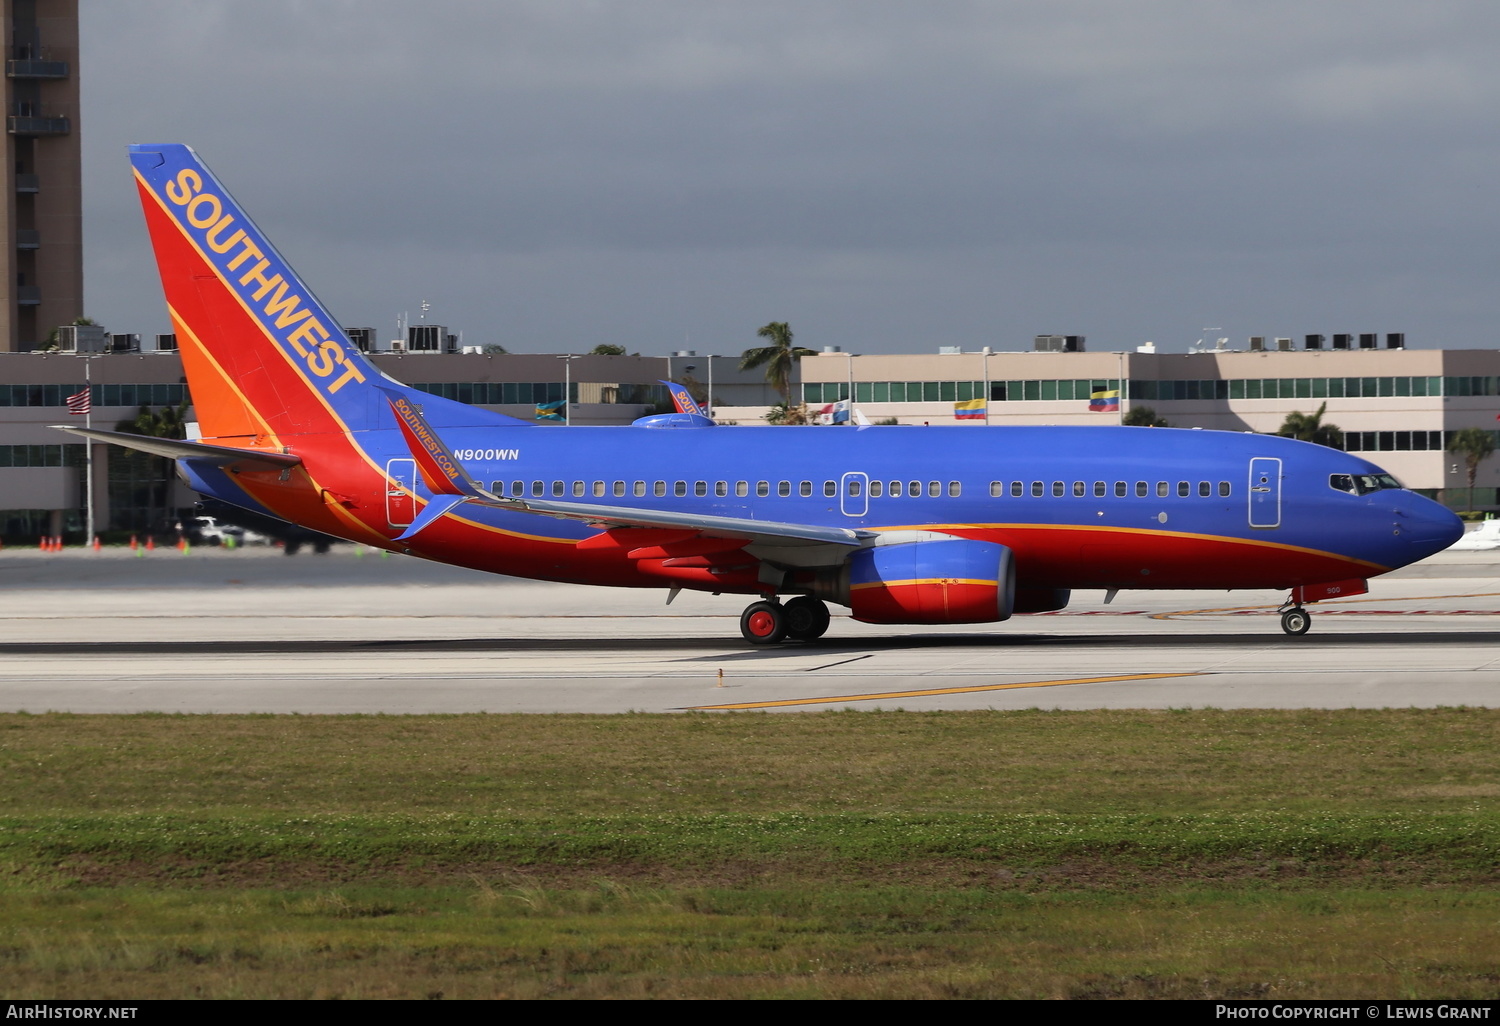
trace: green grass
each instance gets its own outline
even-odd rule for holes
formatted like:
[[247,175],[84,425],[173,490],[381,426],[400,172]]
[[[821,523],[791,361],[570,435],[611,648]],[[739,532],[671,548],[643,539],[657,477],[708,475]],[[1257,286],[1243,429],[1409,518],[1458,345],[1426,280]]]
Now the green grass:
[[1500,997],[1499,714],[1483,709],[1311,712],[1040,712],[408,717],[0,715],[0,971],[5,996],[811,996]]

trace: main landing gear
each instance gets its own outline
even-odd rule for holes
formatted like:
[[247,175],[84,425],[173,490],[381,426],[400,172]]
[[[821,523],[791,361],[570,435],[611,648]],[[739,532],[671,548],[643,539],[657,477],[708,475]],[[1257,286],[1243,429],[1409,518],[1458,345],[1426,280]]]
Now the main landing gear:
[[798,596],[783,604],[774,599],[759,601],[748,606],[742,614],[740,623],[742,634],[747,641],[756,645],[772,645],[785,640],[812,641],[822,636],[829,627],[831,616],[823,601],[806,596]]

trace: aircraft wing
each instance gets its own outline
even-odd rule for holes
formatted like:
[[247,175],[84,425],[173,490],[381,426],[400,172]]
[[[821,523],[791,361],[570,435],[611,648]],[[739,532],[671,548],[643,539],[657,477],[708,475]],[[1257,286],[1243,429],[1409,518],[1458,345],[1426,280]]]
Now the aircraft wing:
[[489,507],[577,521],[603,529],[623,527],[646,527],[693,530],[704,536],[747,540],[752,544],[799,545],[830,544],[858,548],[877,536],[876,532],[852,529],[687,513],[539,499],[509,499],[485,493],[482,498],[470,498],[469,502]]
[[418,407],[403,396],[386,389],[392,413],[432,497],[397,542],[415,536],[432,523],[466,503],[511,511],[578,521],[606,530],[625,527],[644,527],[694,531],[701,535],[783,546],[834,545],[858,548],[877,535],[873,532],[832,527],[766,521],[679,512],[529,498],[509,498],[490,493],[469,475],[440,436],[427,424]]
[[173,459],[194,459],[221,466],[237,463],[251,463],[282,470],[298,465],[303,461],[297,455],[210,445],[199,442],[155,437],[129,433],[75,427],[70,425],[52,425],[55,429],[98,441],[107,442]]

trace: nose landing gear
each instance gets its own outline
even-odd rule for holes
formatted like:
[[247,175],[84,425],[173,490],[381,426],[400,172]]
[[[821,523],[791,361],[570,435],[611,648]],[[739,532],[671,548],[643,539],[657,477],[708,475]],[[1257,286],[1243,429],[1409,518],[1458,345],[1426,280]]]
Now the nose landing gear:
[[742,613],[740,624],[743,637],[753,645],[772,645],[785,640],[812,641],[822,636],[829,627],[831,617],[826,605],[822,601],[806,596],[798,596],[783,604],[773,599],[752,603]]
[[1311,624],[1311,614],[1299,605],[1288,608],[1283,608],[1281,612],[1281,626],[1286,635],[1299,636],[1305,634],[1309,631]]

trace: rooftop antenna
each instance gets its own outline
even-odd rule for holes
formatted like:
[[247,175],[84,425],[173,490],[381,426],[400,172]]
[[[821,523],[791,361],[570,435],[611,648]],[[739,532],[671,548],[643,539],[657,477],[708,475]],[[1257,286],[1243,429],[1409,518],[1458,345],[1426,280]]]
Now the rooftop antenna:
[[431,305],[429,301],[425,299],[422,299],[420,308],[421,312],[419,319],[419,321],[425,322],[426,313],[431,309]]

